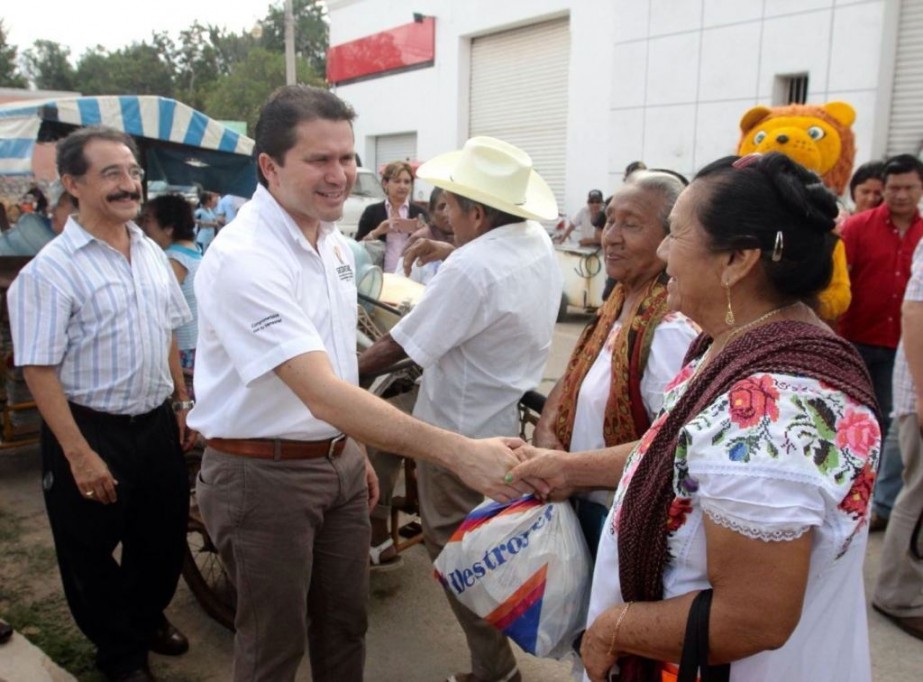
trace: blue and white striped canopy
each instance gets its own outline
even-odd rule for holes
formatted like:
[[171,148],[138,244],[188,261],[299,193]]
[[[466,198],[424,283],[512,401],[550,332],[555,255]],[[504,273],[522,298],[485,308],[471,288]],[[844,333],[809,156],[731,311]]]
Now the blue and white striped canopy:
[[0,175],[30,175],[32,171],[32,155],[41,124],[45,121],[55,121],[76,126],[105,125],[135,136],[228,153],[250,156],[253,148],[253,139],[235,132],[200,112],[172,99],[155,96],[99,96],[63,98],[16,102],[0,105]]

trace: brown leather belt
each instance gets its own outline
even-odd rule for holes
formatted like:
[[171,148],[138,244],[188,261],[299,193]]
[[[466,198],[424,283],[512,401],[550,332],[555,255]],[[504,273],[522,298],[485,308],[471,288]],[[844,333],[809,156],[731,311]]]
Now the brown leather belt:
[[206,440],[207,446],[221,452],[240,456],[263,459],[284,460],[308,459],[326,457],[332,459],[342,455],[346,442],[346,435],[341,435],[336,438],[322,441],[301,441],[278,439],[233,439],[215,438]]

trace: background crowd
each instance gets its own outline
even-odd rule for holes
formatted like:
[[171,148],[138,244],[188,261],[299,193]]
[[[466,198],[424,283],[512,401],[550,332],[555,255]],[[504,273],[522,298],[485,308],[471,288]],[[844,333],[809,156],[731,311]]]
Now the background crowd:
[[[689,614],[704,611],[708,646],[703,661],[736,679],[871,679],[862,567],[869,529],[886,532],[873,606],[913,636],[923,640],[923,570],[909,550],[923,503],[923,411],[916,386],[923,386],[923,162],[908,154],[858,168],[849,186],[854,208],[847,212],[814,173],[779,153],[728,157],[708,164],[690,181],[674,172],[633,163],[608,199],[597,189],[556,238],[599,249],[612,287],[576,345],[564,375],[549,394],[529,445],[518,441],[518,400],[541,380],[562,292],[552,239],[537,221],[555,218],[557,202],[524,150],[482,136],[419,167],[397,160],[382,169],[386,200],[365,210],[356,236],[387,272],[403,271],[427,286],[418,304],[357,360],[354,265],[347,242],[334,226],[357,173],[349,106],[327,91],[293,85],[271,96],[255,129],[260,187],[247,203],[204,191],[197,209],[177,195],[157,196],[141,207],[143,173],[130,137],[105,129],[83,129],[59,142],[60,189],[49,199],[36,188],[20,202],[57,234],[22,271],[8,294],[15,355],[42,414],[43,486],[66,594],[75,620],[99,649],[97,664],[111,680],[150,680],[147,651],[178,655],[190,645],[162,614],[176,586],[188,498],[181,452],[200,433],[207,443],[196,490],[206,525],[237,590],[234,680],[291,680],[307,649],[316,680],[362,679],[369,570],[399,559],[388,539],[388,506],[401,455],[417,459],[423,534],[433,558],[485,494],[505,502],[528,492],[573,504],[595,563],[587,629],[579,646],[587,680],[669,680],[682,656]],[[506,637],[446,593],[471,649],[471,671],[449,676],[457,682],[513,682],[522,679]],[[425,370],[410,416],[357,388],[358,379],[407,356]],[[425,209],[410,201],[416,176],[436,187]]]

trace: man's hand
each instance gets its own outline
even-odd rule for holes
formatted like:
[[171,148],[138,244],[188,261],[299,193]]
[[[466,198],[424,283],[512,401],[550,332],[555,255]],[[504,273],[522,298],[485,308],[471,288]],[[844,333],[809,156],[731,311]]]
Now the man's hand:
[[73,453],[67,457],[70,464],[71,471],[78,490],[85,499],[105,504],[111,504],[116,502],[117,498],[116,488],[117,482],[113,477],[107,465],[95,451],[89,449],[79,453]]
[[186,421],[189,410],[180,410],[175,412],[179,432],[181,448],[183,452],[187,452],[193,448],[196,442],[198,435],[196,431],[188,427]]
[[506,480],[507,473],[520,461],[510,446],[522,443],[516,439],[492,438],[480,440],[471,440],[468,450],[471,456],[453,467],[455,474],[468,486],[501,503],[507,503],[533,491],[533,487],[521,481],[514,484]]
[[374,509],[378,502],[380,497],[380,489],[378,477],[366,453],[365,458],[366,477],[368,489],[368,503],[370,512]]
[[408,246],[403,253],[404,261],[404,269],[405,275],[409,277],[414,264],[421,266],[434,261],[444,260],[449,257],[456,247],[446,242],[441,242],[424,238],[415,241]]

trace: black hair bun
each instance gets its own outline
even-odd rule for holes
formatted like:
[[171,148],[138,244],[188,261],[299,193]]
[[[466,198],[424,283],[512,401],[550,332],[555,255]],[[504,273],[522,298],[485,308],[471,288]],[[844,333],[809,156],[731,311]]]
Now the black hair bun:
[[839,209],[835,196],[823,183],[820,177],[783,154],[773,152],[765,157],[759,167],[771,182],[782,205],[787,211],[800,218],[797,222],[815,231],[824,233],[829,232],[834,228]]

